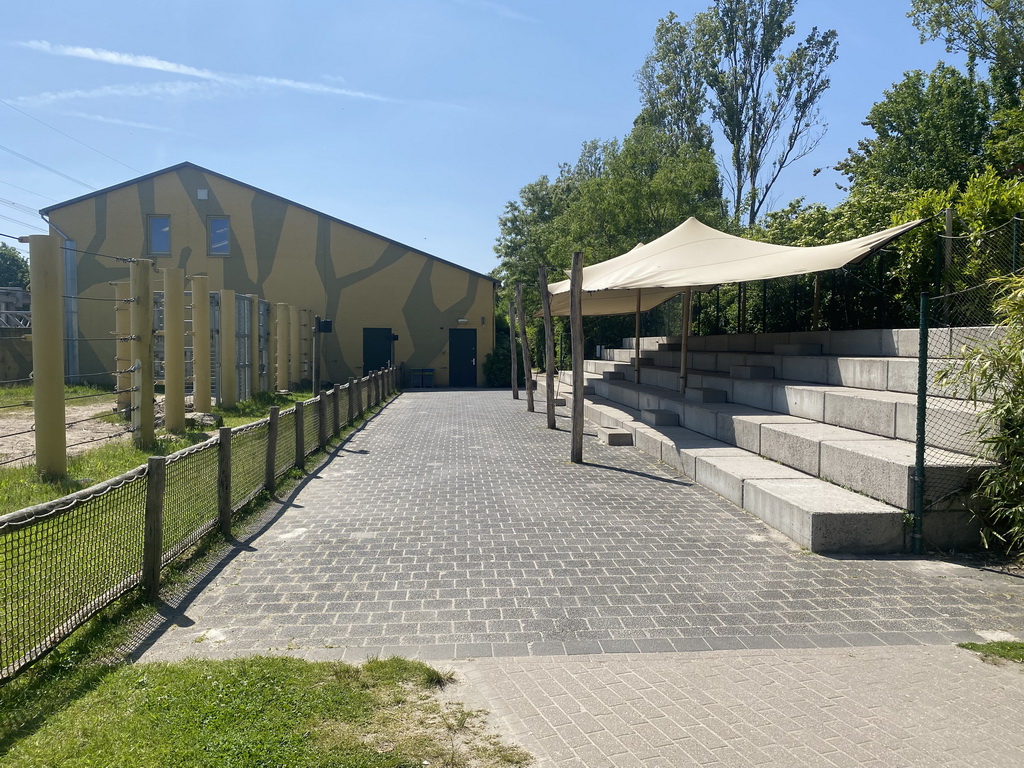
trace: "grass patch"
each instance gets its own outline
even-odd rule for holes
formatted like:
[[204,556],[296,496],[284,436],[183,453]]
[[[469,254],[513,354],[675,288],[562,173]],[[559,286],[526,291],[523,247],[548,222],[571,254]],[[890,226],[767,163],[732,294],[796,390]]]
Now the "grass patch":
[[999,660],[1020,663],[1024,663],[1024,642],[1010,641],[996,641],[987,643],[961,643],[957,646],[982,654],[985,660],[992,661]]
[[284,394],[265,392],[257,392],[251,399],[240,402],[234,406],[226,407],[217,406],[212,409],[213,413],[220,415],[223,419],[224,426],[233,427],[241,426],[268,417],[272,406],[278,406],[283,410],[291,407],[297,402],[309,400],[314,396],[310,390],[305,392],[291,392]]
[[137,448],[128,440],[110,441],[84,453],[68,456],[67,477],[55,479],[44,479],[37,472],[34,466],[14,467],[0,467],[0,515],[61,497],[122,474],[147,463],[148,457],[173,453],[207,438],[203,433],[190,433],[183,436],[170,436],[158,438],[156,445],[144,450]]
[[[95,402],[100,409],[107,406],[114,400],[113,387],[102,387],[91,385],[65,385],[65,398],[69,400],[69,405],[89,405]],[[16,386],[0,386],[0,407],[9,408],[12,413],[22,415],[24,411],[19,406],[30,410],[33,406],[33,388],[30,384]]]

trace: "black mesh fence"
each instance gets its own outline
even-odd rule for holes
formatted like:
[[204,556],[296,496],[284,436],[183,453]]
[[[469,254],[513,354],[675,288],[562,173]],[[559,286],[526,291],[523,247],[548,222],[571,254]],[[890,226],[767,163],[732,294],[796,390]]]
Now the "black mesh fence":
[[108,603],[140,583],[146,498],[146,467],[142,467],[115,479],[69,497],[0,517],[0,680],[6,679],[53,648],[62,639]]
[[[148,498],[150,485],[147,465],[105,483],[56,501],[0,516],[0,683],[49,651],[95,613],[128,590],[140,584],[146,560],[144,533],[147,518],[157,519]],[[217,437],[165,457],[164,491],[159,507],[162,523],[159,561],[164,566],[194,545],[218,523],[220,443]],[[231,511],[238,511],[264,488],[270,429],[269,418],[231,430]],[[280,412],[273,464],[278,478],[296,465],[296,409]],[[305,455],[317,452],[319,444],[320,418],[319,397],[304,402]],[[333,392],[324,393],[327,435],[334,434]],[[340,391],[339,423],[347,424],[348,387]]]

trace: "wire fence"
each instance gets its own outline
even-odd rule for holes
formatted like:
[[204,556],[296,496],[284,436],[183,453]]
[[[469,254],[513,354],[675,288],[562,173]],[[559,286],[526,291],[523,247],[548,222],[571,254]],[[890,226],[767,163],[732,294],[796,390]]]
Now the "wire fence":
[[995,323],[994,306],[998,289],[991,278],[1012,274],[1021,268],[1019,218],[986,232],[937,238],[933,294],[921,293],[918,322],[919,330],[918,392],[916,413],[915,508],[914,551],[919,551],[929,543],[928,521],[945,519],[945,526],[960,526],[966,539],[976,535],[976,513],[981,512],[972,501],[972,491],[981,473],[996,460],[986,444],[998,428],[986,417],[990,404],[972,397],[962,375],[964,358],[970,351],[996,343],[1004,331]]
[[[230,528],[230,518],[263,491],[273,492],[279,478],[295,467],[302,468],[304,457],[323,449],[327,440],[352,422],[347,407],[350,385],[342,385],[295,407],[249,425],[222,431],[220,435],[85,490],[57,500],[0,516],[0,682],[4,682],[44,655],[97,612],[129,590],[143,585],[154,597],[159,589],[159,572],[217,526]],[[356,418],[398,390],[400,372],[392,367],[359,380],[356,386],[361,392],[376,393],[354,412]],[[295,428],[298,412],[308,415],[301,430]],[[226,483],[222,459],[225,454],[230,456]],[[154,464],[161,470],[159,483],[152,475]],[[157,574],[154,583],[146,583],[149,572]],[[337,402],[339,416],[336,429],[333,414]],[[322,429],[319,414],[328,413]],[[156,531],[153,545],[146,533]]]

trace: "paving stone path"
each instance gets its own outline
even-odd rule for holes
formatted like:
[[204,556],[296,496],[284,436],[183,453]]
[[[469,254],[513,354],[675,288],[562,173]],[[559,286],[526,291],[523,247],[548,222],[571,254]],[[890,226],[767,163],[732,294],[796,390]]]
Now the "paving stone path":
[[[142,660],[284,652],[306,657],[360,660],[369,655],[400,654],[449,662],[470,681],[463,694],[494,708],[503,726],[540,757],[540,765],[942,765],[935,744],[949,744],[958,765],[1024,765],[1024,739],[1000,730],[995,712],[977,734],[979,747],[955,750],[955,741],[932,740],[930,752],[910,747],[977,698],[1016,717],[1024,701],[1024,677],[1018,668],[992,668],[953,646],[954,642],[1024,634],[1024,584],[1012,577],[937,560],[895,558],[832,558],[805,553],[743,511],[629,448],[585,444],[585,466],[569,464],[568,420],[560,417],[561,431],[547,431],[543,414],[528,414],[506,391],[408,391],[390,404],[249,534],[193,592],[171,599],[167,623],[150,639]],[[612,690],[650,692],[618,700],[643,701],[616,729],[591,712]],[[850,722],[832,741],[826,734],[798,751],[778,729],[814,734],[828,722]],[[897,686],[885,704],[849,695],[865,675],[882,688]],[[769,709],[784,718],[759,732],[746,718],[764,719]],[[955,689],[939,701],[932,689],[951,690],[937,681],[948,669]],[[657,720],[671,724],[661,738],[642,725]],[[945,705],[942,716],[914,716],[921,695],[921,713]],[[575,691],[564,681],[583,680]]]

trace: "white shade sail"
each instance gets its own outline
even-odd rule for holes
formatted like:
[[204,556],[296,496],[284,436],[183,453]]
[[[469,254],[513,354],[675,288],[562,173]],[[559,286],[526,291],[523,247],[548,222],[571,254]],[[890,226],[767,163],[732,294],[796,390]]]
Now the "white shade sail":
[[[635,313],[639,294],[641,311],[646,311],[676,296],[685,288],[705,289],[718,284],[768,279],[835,269],[864,258],[923,222],[916,220],[843,243],[810,247],[785,246],[749,240],[716,230],[691,217],[682,224],[659,238],[617,257],[585,268],[582,283],[584,316]],[[569,279],[549,285],[553,314],[569,315]]]

